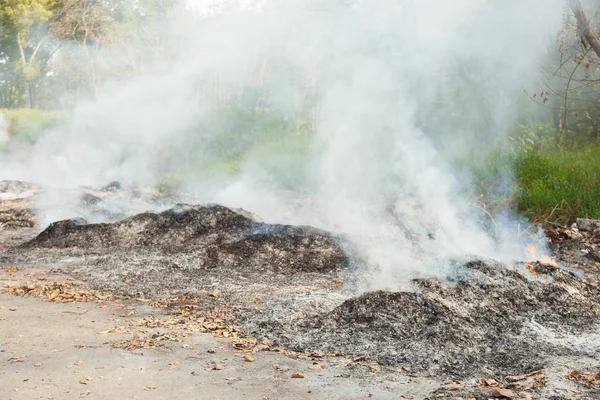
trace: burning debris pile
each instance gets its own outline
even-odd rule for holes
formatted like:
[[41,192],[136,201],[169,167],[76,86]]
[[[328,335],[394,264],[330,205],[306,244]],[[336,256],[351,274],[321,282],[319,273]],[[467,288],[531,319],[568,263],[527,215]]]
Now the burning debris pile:
[[197,264],[204,268],[217,268],[236,269],[240,268],[267,269],[277,273],[312,272],[329,272],[346,264],[346,257],[343,251],[328,233],[311,228],[264,224],[240,213],[219,205],[203,206],[180,205],[158,214],[146,212],[115,223],[88,224],[84,219],[65,220],[53,223],[25,246],[39,248],[80,248],[112,251],[139,249],[159,250],[164,253],[194,252]]
[[[600,287],[582,275],[549,262],[532,262],[506,265],[491,261],[474,261],[454,264],[452,275],[444,279],[418,279],[412,281],[413,290],[396,292],[374,291],[352,298],[353,281],[335,279],[341,269],[344,276],[369,272],[344,250],[347,246],[329,233],[312,228],[267,224],[246,212],[217,205],[180,205],[160,213],[145,212],[113,223],[89,223],[81,218],[53,222],[36,237],[7,252],[2,261],[33,260],[60,268],[86,281],[94,288],[111,290],[118,294],[136,295],[139,291],[150,297],[184,295],[210,291],[220,294],[211,297],[214,304],[232,304],[236,311],[232,316],[248,337],[265,338],[294,350],[312,349],[365,356],[383,364],[409,366],[413,371],[434,374],[444,372],[463,377],[477,375],[485,369],[496,374],[516,374],[540,369],[551,356],[599,357],[600,345],[582,341],[582,334],[597,331],[600,314]],[[553,249],[567,244],[553,236]],[[578,232],[585,232],[582,221]],[[342,269],[353,264],[355,269]]]
[[600,350],[598,345],[593,350],[556,344],[549,337],[580,337],[581,333],[596,329],[600,312],[600,288],[586,283],[574,274],[552,266],[539,267],[537,275],[532,275],[525,269],[512,269],[496,262],[468,262],[458,269],[456,278],[447,282],[431,279],[413,281],[417,292],[371,292],[347,300],[330,311],[314,314],[306,313],[291,319],[278,314],[277,308],[270,306],[251,315],[244,316],[243,326],[253,335],[264,336],[295,349],[314,348],[325,350],[343,350],[353,354],[364,355],[382,363],[408,365],[413,369],[435,373],[447,372],[460,376],[475,374],[485,368],[498,373],[512,374],[542,368],[546,356],[554,355],[596,355]]

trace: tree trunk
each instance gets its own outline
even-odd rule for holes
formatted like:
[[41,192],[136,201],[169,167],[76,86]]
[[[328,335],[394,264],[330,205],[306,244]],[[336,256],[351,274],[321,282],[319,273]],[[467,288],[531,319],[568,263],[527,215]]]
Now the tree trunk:
[[580,0],[570,0],[569,2],[572,11],[577,19],[578,27],[581,36],[584,38],[594,51],[599,58],[600,56],[600,41],[591,28],[589,24],[589,21],[586,16],[584,11]]

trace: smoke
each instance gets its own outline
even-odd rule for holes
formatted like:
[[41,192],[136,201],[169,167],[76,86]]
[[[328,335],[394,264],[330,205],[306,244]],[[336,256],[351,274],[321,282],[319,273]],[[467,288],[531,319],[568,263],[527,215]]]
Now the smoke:
[[156,59],[152,69],[129,80],[102,86],[97,99],[79,103],[64,122],[48,131],[31,148],[0,161],[5,176],[65,187],[82,185],[101,186],[112,180],[142,185],[176,181],[193,199],[249,209],[269,222],[311,224],[348,236],[371,266],[367,288],[393,287],[417,275],[431,275],[445,270],[449,260],[475,256],[509,260],[528,256],[514,229],[522,222],[504,213],[491,215],[477,204],[470,174],[458,161],[475,163],[497,144],[503,143],[518,109],[522,89],[535,81],[539,60],[547,53],[562,22],[562,1],[389,0],[344,2],[324,1],[243,2],[190,1],[186,11],[174,13],[162,28],[170,56]]
[[0,144],[7,142],[9,139],[8,128],[9,124],[4,115],[1,111],[0,113]]

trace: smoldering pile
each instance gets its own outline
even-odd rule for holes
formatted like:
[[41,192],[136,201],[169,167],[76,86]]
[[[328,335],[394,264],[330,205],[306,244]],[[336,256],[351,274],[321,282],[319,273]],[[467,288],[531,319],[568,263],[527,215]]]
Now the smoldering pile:
[[364,355],[385,364],[410,366],[410,369],[435,373],[447,372],[459,376],[468,376],[489,368],[495,373],[513,374],[542,368],[547,356],[572,355],[599,356],[600,345],[587,347],[581,344],[581,333],[597,330],[600,313],[600,290],[598,286],[586,282],[573,273],[559,268],[535,263],[536,274],[492,262],[477,261],[467,263],[460,267],[458,276],[444,281],[435,279],[414,280],[415,292],[369,292],[355,298],[351,298],[327,312],[315,314],[307,313],[288,319],[276,308],[270,305],[254,313],[243,316],[243,325],[251,335],[268,336],[272,340],[295,349],[313,348],[334,351],[342,349],[352,354]]
[[329,234],[313,228],[266,224],[252,219],[250,214],[238,212],[219,205],[197,206],[180,204],[162,213],[142,213],[115,223],[88,224],[84,219],[65,220],[53,223],[23,247],[50,248],[69,248],[74,247],[107,251],[121,251],[131,249],[153,249],[165,253],[194,252],[197,264],[202,268],[222,268],[235,270],[240,268],[265,269],[275,272],[329,272],[347,263],[345,254]]
[[[496,373],[516,374],[541,367],[547,358],[566,355],[599,357],[600,346],[592,341],[581,341],[582,332],[595,332],[600,314],[600,288],[580,275],[559,267],[534,263],[530,269],[522,265],[505,265],[491,261],[475,261],[455,265],[453,275],[444,279],[420,279],[412,281],[414,291],[374,291],[355,297],[348,292],[350,284],[343,284],[334,277],[365,272],[340,238],[315,228],[266,224],[246,212],[217,205],[181,205],[160,213],[142,213],[114,223],[93,224],[81,219],[57,221],[33,239],[10,251],[7,257],[33,259],[66,270],[96,286],[132,295],[141,292],[148,296],[172,296],[198,293],[205,288],[219,288],[223,294],[218,300],[244,307],[234,318],[248,336],[267,337],[275,343],[294,349],[341,351],[370,358],[384,364],[409,366],[412,370],[431,373],[447,372],[459,376],[470,376],[486,368]],[[260,302],[245,301],[260,296]]]
[[163,208],[174,203],[180,199],[179,195],[166,186],[150,187],[143,187],[135,185],[125,186],[116,181],[97,188],[84,186],[68,189],[18,180],[2,180],[0,184],[0,230],[16,230],[22,228],[32,228],[54,220],[71,216],[81,216],[92,222],[115,222],[143,209]]

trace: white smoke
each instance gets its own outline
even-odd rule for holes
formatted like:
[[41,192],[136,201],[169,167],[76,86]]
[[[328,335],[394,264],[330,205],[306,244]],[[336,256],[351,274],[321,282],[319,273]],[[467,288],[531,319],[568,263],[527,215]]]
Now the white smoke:
[[[156,71],[113,86],[104,86],[97,100],[79,104],[68,121],[46,133],[25,156],[0,161],[5,176],[62,186],[101,185],[113,180],[151,185],[162,178],[161,161],[169,153],[168,167],[207,165],[214,156],[209,145],[217,141],[225,148],[237,147],[248,133],[242,124],[224,136],[223,122],[213,115],[235,101],[247,108],[246,95],[259,115],[282,115],[289,120],[297,119],[298,110],[311,115],[315,133],[300,132],[311,140],[301,156],[275,147],[244,152],[235,174],[214,172],[185,179],[185,188],[200,199],[248,209],[271,222],[315,225],[351,236],[375,270],[368,283],[370,288],[392,286],[418,274],[433,274],[444,268],[448,260],[473,255],[507,260],[526,256],[526,249],[510,231],[515,219],[495,218],[495,234],[483,225],[491,218],[475,206],[468,177],[452,163],[506,138],[506,130],[515,114],[522,87],[532,83],[539,68],[538,61],[548,50],[562,21],[562,1],[387,0],[346,2],[324,1],[238,2],[236,9],[214,1],[191,2],[202,17],[176,13],[169,25],[176,33],[173,43],[174,62],[156,64]],[[297,176],[288,187],[276,178],[280,173]]]

